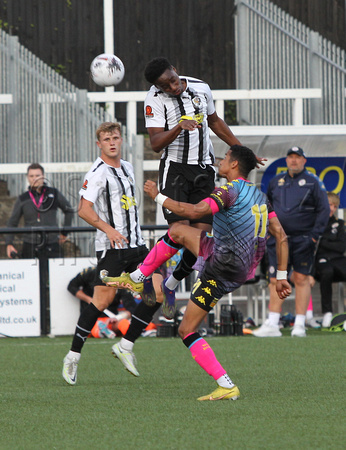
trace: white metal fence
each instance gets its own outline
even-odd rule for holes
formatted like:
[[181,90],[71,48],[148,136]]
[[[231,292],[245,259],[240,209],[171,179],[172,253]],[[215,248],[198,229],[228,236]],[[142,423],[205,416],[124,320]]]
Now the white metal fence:
[[[73,85],[44,63],[19,43],[17,37],[10,36],[0,29],[0,94],[6,94],[0,96],[0,143],[1,147],[0,158],[0,163],[28,163],[35,162],[44,163],[90,161],[96,158],[95,131],[98,125],[109,118],[105,110],[97,104],[89,102],[86,91],[76,89]],[[17,195],[26,188],[26,179],[22,176],[9,176],[8,185],[11,195]],[[52,174],[50,182],[60,187],[69,185],[72,181],[67,179],[71,174]]]
[[[346,124],[345,88],[346,58],[345,51],[334,45],[295,19],[268,0],[235,0],[236,8],[236,61],[237,89],[285,89],[318,88],[322,89],[322,99],[304,100],[304,124]],[[291,100],[252,100],[238,105],[237,111],[240,125],[291,125],[293,120]]]

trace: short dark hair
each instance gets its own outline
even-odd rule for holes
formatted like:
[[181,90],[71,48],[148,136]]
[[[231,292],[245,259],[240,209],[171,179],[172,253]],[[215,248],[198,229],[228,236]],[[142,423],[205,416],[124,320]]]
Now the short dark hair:
[[256,167],[257,163],[257,159],[255,153],[249,148],[244,146],[238,145],[231,145],[230,150],[232,151],[231,156],[231,160],[237,160],[240,173],[245,178],[247,178],[248,174]]
[[154,84],[161,75],[168,69],[169,69],[173,68],[172,64],[164,57],[156,57],[149,62],[146,67],[144,73],[145,78],[149,83]]
[[44,168],[38,163],[32,163],[28,166],[27,171],[27,175],[29,172],[29,170],[34,170],[38,169],[42,171],[42,174],[44,174]]

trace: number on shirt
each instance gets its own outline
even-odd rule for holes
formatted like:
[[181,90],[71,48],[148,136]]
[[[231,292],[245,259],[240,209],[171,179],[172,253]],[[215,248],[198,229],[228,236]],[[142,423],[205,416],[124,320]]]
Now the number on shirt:
[[[261,205],[256,204],[251,208],[252,212],[252,215],[256,216],[255,217],[255,230],[254,235],[263,238],[265,237],[266,233],[268,217],[268,212],[266,203]],[[260,226],[261,223],[261,230],[259,230]]]

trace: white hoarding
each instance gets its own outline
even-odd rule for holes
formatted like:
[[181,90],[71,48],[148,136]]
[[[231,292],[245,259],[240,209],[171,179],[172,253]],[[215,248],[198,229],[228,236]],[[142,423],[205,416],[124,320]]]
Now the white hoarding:
[[0,260],[0,335],[15,337],[25,337],[40,336],[40,295],[39,272],[38,260],[34,259],[23,259],[19,260]]
[[70,335],[74,334],[76,324],[80,314],[80,300],[73,296],[67,289],[70,280],[76,276],[79,272],[85,268],[96,265],[96,258],[65,258],[61,259],[53,259],[49,260],[49,275],[50,297],[50,313],[51,335],[57,336],[62,335]]

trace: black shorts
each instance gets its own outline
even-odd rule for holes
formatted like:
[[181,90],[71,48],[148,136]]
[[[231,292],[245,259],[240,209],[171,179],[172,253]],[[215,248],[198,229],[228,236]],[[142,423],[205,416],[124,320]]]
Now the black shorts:
[[[205,198],[209,196],[215,187],[215,171],[212,165],[203,166],[178,163],[167,161],[163,159],[160,163],[159,174],[159,180],[161,193],[177,201],[185,202],[194,204],[198,203]],[[171,212],[163,207],[163,213],[166,220],[169,224],[186,219]],[[212,224],[212,215],[189,222],[192,223],[203,223]]]
[[240,287],[244,283],[226,280],[220,280],[213,276],[213,268],[207,267],[208,261],[199,277],[196,281],[191,291],[190,300],[205,311],[209,312],[223,296],[231,292]]
[[[301,236],[288,236],[289,255],[288,266],[288,274],[291,269],[304,275],[309,275],[311,273],[316,245],[312,240],[311,236],[303,235]],[[271,236],[267,242],[267,247],[269,268],[268,270],[269,278],[276,278],[277,263],[275,239]]]
[[95,277],[95,285],[104,285],[99,277],[100,271],[104,269],[108,271],[108,275],[112,277],[120,276],[122,272],[131,272],[137,269],[138,265],[141,264],[149,252],[146,246],[144,245],[136,248],[120,249],[111,249],[107,251],[104,257],[102,257],[103,252],[101,251],[95,252],[98,260]]

